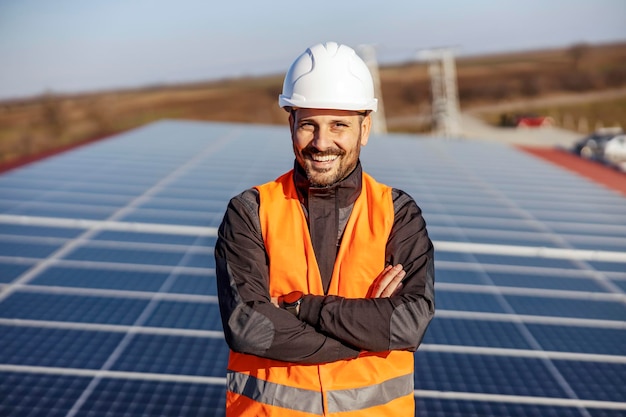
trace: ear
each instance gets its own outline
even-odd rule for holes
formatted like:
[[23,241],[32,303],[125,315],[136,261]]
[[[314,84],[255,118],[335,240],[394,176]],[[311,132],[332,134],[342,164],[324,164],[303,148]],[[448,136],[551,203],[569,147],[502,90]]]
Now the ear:
[[361,123],[361,146],[365,146],[368,142],[369,136],[371,129],[371,124],[372,122],[370,114],[367,114],[363,119]]

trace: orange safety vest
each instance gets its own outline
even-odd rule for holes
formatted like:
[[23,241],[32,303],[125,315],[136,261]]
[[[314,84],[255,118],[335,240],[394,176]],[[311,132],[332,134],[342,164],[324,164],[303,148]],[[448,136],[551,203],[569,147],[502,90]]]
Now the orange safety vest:
[[[231,351],[228,364],[226,408],[228,417],[251,416],[339,416],[343,417],[370,416],[414,416],[414,393],[413,382],[414,360],[413,353],[408,351],[364,352],[358,358],[316,365],[306,365],[278,361]],[[291,171],[272,182],[257,187],[260,193],[260,221],[266,249],[270,260],[269,295],[275,297],[298,289],[309,294],[324,295],[323,285],[310,237],[306,219],[298,198]],[[375,278],[385,267],[385,248],[393,223],[394,211],[390,187],[378,183],[364,172],[362,192],[355,203],[340,246],[330,283],[329,294],[352,298],[365,298]]]

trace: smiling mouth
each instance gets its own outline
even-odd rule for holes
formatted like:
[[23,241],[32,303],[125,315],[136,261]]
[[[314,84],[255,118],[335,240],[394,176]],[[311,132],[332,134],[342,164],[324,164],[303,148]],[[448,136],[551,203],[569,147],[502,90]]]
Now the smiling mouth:
[[339,158],[339,155],[334,154],[330,155],[312,154],[310,157],[312,161],[322,163],[331,162]]

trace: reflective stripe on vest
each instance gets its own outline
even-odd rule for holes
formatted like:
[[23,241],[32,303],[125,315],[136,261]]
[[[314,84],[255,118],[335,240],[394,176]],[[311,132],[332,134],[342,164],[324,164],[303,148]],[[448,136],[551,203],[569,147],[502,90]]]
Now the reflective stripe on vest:
[[228,371],[227,376],[227,386],[230,391],[247,397],[261,403],[309,413],[317,415],[323,415],[322,395],[319,391],[315,391],[286,386],[256,378],[247,374],[238,372]]
[[[227,375],[227,383],[230,391],[247,397],[259,402],[266,404],[317,415],[323,415],[323,411],[320,392],[286,386],[258,379],[247,374],[229,371]],[[352,389],[338,390],[327,392],[328,409],[329,413],[353,411],[385,404],[401,396],[408,395],[413,395],[413,375],[409,374],[388,380],[376,385]]]

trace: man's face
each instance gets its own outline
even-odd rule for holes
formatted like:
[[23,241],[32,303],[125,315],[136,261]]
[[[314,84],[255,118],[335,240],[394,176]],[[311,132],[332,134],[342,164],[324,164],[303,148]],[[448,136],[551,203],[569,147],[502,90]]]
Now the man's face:
[[366,145],[369,135],[371,120],[369,115],[364,116],[354,111],[318,109],[298,109],[291,113],[289,120],[291,129],[294,152],[297,161],[305,170],[312,186],[319,187],[328,187],[345,178],[356,166],[360,153],[360,147]]

